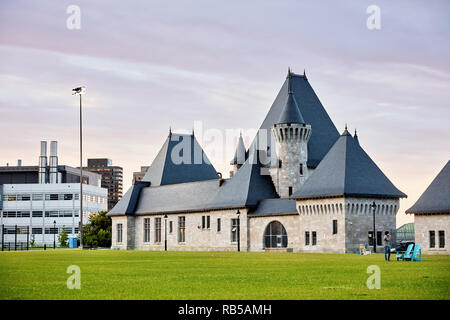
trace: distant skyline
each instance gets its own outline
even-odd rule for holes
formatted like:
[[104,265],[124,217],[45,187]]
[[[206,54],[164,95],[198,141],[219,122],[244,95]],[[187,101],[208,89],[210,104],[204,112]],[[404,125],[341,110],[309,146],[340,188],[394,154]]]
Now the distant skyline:
[[[196,121],[201,121],[204,130],[250,130],[259,128],[283,82],[289,66],[296,73],[306,72],[309,81],[340,133],[347,124],[352,134],[357,128],[360,144],[398,189],[409,196],[401,201],[397,220],[398,226],[414,219],[404,213],[418,198],[450,158],[450,24],[447,17],[450,7],[449,1],[327,1],[303,3],[296,1],[132,1],[7,1],[0,2],[0,114],[2,133],[0,137],[0,165],[16,165],[19,158],[23,165],[38,165],[39,140],[58,140],[59,163],[75,166],[79,165],[78,100],[71,93],[71,89],[82,84],[87,87],[84,103],[84,158],[109,158],[124,169],[124,193],[131,184],[133,172],[151,164],[171,128],[175,132],[191,131]],[[204,141],[202,145],[216,169],[228,177],[233,150],[228,145],[222,157],[213,150],[218,141]],[[366,25],[368,5],[380,6],[381,30],[369,30]],[[81,10],[81,29],[69,30],[66,25],[69,5],[77,5]],[[246,148],[254,137],[245,138]]]

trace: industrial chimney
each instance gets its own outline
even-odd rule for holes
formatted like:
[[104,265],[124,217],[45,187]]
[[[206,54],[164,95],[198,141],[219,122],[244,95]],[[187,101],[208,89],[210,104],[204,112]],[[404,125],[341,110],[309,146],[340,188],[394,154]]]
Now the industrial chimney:
[[43,184],[46,183],[46,179],[47,161],[47,142],[45,141],[41,141],[41,150],[39,160],[39,183]]
[[57,141],[51,141],[50,152],[50,183],[58,183],[57,179],[58,175],[57,166],[58,166],[57,147]]

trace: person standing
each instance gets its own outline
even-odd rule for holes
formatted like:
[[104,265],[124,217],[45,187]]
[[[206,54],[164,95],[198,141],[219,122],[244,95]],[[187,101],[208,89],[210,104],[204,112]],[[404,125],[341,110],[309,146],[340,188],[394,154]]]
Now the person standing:
[[386,261],[390,261],[391,247],[391,236],[389,232],[390,231],[386,231],[384,237],[384,247],[385,259]]

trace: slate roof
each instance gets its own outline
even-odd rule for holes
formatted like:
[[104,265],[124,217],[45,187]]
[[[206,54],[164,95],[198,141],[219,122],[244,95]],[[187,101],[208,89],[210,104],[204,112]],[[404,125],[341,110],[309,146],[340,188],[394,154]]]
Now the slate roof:
[[441,213],[450,214],[450,159],[443,168],[416,202],[413,206],[406,211],[406,213],[416,214],[427,213]]
[[296,207],[296,201],[293,199],[265,199],[260,202],[256,208],[250,211],[248,215],[251,217],[261,217],[283,215],[298,215]]
[[[158,154],[144,176],[142,181],[150,182],[152,186],[164,185],[215,179],[219,178],[217,172],[206,156],[203,150],[193,135],[170,133]],[[189,154],[182,154],[187,150]]]
[[244,142],[242,136],[242,134],[240,134],[235,154],[233,158],[230,163],[231,165],[242,164],[244,163],[247,158],[247,154]]
[[[311,125],[312,131],[311,137],[308,143],[308,159],[307,166],[315,168],[327,153],[339,137],[339,134],[337,130],[308,81],[305,75],[298,75],[294,73],[290,73],[290,79],[288,82],[289,76],[285,81],[260,128],[267,130],[268,141],[270,150],[275,150],[275,146],[271,146],[270,131],[271,127],[280,120],[280,115],[287,103],[288,97],[288,83],[290,80],[294,99],[295,97],[300,113],[306,123]],[[256,137],[249,148],[250,150],[256,143]]]
[[[234,208],[255,207],[261,200],[269,198],[277,198],[278,196],[273,185],[270,175],[261,174],[262,165],[256,156],[251,156],[242,166],[232,178],[228,179],[224,179],[221,183],[216,179],[211,180],[176,184],[143,187],[137,200],[132,197],[135,184],[127,191],[123,197],[108,214],[108,216],[125,215],[138,215],[202,211]],[[127,208],[133,207],[137,208],[133,211],[128,213]]]
[[280,115],[279,119],[277,123],[280,124],[305,124],[305,120],[301,114],[300,110],[292,90],[291,80],[292,76],[289,70],[288,77],[288,97],[285,105]]
[[298,199],[308,199],[341,196],[364,197],[389,198],[393,198],[406,197],[406,195],[396,188],[355,140],[346,129],[324,158],[303,185],[292,197]]

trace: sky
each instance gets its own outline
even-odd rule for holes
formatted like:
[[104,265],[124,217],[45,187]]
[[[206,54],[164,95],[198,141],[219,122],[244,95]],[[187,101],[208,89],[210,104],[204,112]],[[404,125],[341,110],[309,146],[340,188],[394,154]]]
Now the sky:
[[[133,172],[152,162],[167,136],[170,126],[174,132],[192,131],[195,123],[200,123],[204,131],[251,130],[260,126],[283,82],[289,66],[296,74],[306,72],[308,79],[340,133],[347,123],[350,131],[357,129],[361,146],[389,178],[408,198],[400,201],[397,225],[413,221],[413,216],[403,214],[418,198],[450,158],[450,24],[448,17],[450,1],[267,1],[259,0],[237,1],[45,1],[2,0],[0,6],[0,165],[15,165],[20,158],[24,165],[38,165],[39,140],[58,140],[59,164],[79,166],[79,107],[77,97],[71,96],[71,89],[82,84],[87,87],[83,102],[84,158],[106,157],[124,168],[124,192],[130,187]],[[218,139],[205,139],[202,145],[215,168],[227,177],[235,146]],[[67,10],[72,4],[80,8],[80,29],[68,28],[67,21],[73,14]],[[366,10],[371,4],[379,7],[379,29],[368,29],[367,22],[372,13]],[[245,136],[245,144],[249,145],[253,137]]]

